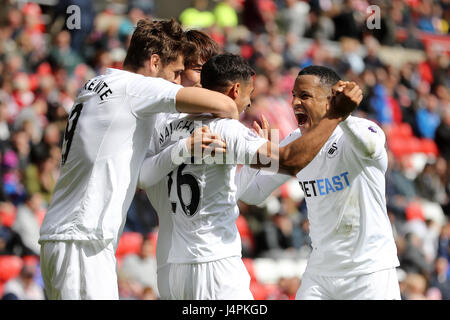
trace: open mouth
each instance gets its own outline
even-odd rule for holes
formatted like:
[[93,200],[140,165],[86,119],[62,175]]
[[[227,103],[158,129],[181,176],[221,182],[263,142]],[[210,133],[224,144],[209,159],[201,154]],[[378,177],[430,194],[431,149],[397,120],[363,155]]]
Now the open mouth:
[[296,110],[295,112],[295,116],[297,120],[299,128],[300,126],[304,126],[307,122],[309,118],[308,114],[303,110]]

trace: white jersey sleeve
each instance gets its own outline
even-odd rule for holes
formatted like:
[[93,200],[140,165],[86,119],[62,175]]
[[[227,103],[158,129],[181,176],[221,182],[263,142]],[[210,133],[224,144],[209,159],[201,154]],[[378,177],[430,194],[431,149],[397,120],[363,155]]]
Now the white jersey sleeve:
[[340,123],[340,126],[344,133],[348,138],[350,143],[348,144],[355,153],[361,158],[369,160],[379,160],[385,156],[385,146],[386,138],[382,129],[373,122],[368,120],[349,116],[346,120]]
[[[292,178],[291,176],[283,174],[274,174],[270,172],[262,171],[245,166],[236,174],[237,195],[240,200],[250,205],[257,205],[264,201],[272,192]],[[280,142],[280,148],[295,140],[301,136],[300,130],[298,128]]]
[[157,183],[164,177],[172,171],[183,162],[178,162],[173,160],[178,159],[185,159],[182,157],[189,155],[186,144],[186,138],[184,138],[166,148],[159,153],[155,155],[150,156],[145,159],[142,165],[140,170],[139,181],[139,187],[145,189]]
[[174,84],[161,78],[142,77],[140,78],[136,78],[127,85],[126,92],[132,112],[137,118],[144,118],[152,115],[152,114],[161,112],[168,113],[174,113],[178,112],[176,109],[176,94],[183,86]]

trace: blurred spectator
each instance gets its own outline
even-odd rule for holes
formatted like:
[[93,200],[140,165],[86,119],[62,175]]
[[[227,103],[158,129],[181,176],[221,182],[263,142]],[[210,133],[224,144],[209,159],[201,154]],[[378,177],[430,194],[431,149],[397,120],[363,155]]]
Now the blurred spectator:
[[426,276],[430,273],[431,269],[430,265],[427,262],[424,254],[422,250],[422,240],[417,234],[413,233],[409,233],[405,235],[406,243],[406,247],[403,253],[400,257],[400,267],[408,273],[420,274]]
[[439,203],[443,203],[446,201],[445,186],[442,182],[441,178],[437,171],[438,165],[444,166],[443,172],[446,172],[446,164],[441,157],[439,162],[435,161],[427,163],[424,168],[415,179],[415,185],[417,193],[420,197],[431,201]]
[[435,141],[440,151],[442,156],[448,161],[450,161],[450,106],[447,105],[443,110],[442,115],[442,120],[436,130],[435,135]]
[[426,279],[423,275],[415,273],[410,273],[406,275],[405,283],[404,292],[402,292],[402,296],[407,300],[426,300],[426,288],[427,286]]
[[267,31],[265,24],[265,18],[264,18],[261,6],[262,1],[258,0],[245,0],[242,14],[243,24],[252,32],[259,34]]
[[36,282],[34,278],[36,274],[37,270],[35,265],[31,264],[25,264],[22,269],[19,276],[10,280],[5,283],[4,287],[3,296],[2,300],[45,300],[44,290]]
[[437,256],[446,258],[450,263],[450,222],[446,222],[448,223],[442,227],[439,237],[438,242],[438,249]]
[[0,202],[0,255],[13,255],[22,256],[30,253],[24,246],[21,238],[19,234],[12,229],[16,216],[16,210],[13,204],[9,202]]
[[48,110],[48,107],[46,101],[41,99],[37,99],[36,101],[29,106],[23,108],[17,116],[14,122],[14,131],[23,130],[28,133],[30,137],[33,144],[37,144],[42,138],[44,128],[47,124],[47,119],[45,116]]
[[339,40],[343,37],[348,37],[357,39],[361,39],[362,35],[362,27],[354,16],[358,13],[353,9],[353,1],[349,0],[344,0],[342,3],[342,7],[340,11],[333,18],[334,25],[338,26],[335,31],[334,40]]
[[279,15],[281,25],[282,24],[283,28],[286,33],[299,38],[302,38],[305,34],[308,24],[308,14],[310,10],[310,6],[307,2],[298,0],[285,0],[285,8],[281,9]]
[[326,39],[328,40],[333,38],[335,33],[335,25],[333,21],[326,15],[322,15],[320,10],[312,8],[309,12],[306,29],[304,36],[308,38],[319,39]]
[[58,166],[59,168],[59,163],[54,160],[49,153],[45,154],[36,159],[36,164],[32,163],[28,165],[25,169],[24,178],[23,177],[24,183],[27,193],[32,194],[38,192],[42,195],[46,203],[49,204],[55,184],[56,184],[57,176],[59,173]]
[[150,287],[155,295],[159,296],[157,287],[156,266],[156,257],[155,259],[156,248],[155,237],[147,237],[143,240],[140,253],[137,255],[133,254],[129,254],[124,257],[119,272],[119,278],[122,278],[129,283],[131,282],[133,286],[140,288],[141,289],[136,291],[143,293],[146,287]]
[[416,193],[415,186],[412,180],[405,175],[405,162],[395,158],[392,152],[388,152],[388,168],[385,175],[386,179],[387,208],[396,215],[397,218],[404,220],[406,219],[406,215],[405,211],[409,204],[409,202],[416,198]]
[[69,74],[73,74],[74,71],[77,65],[81,63],[82,61],[78,53],[71,48],[71,36],[69,32],[65,30],[58,32],[55,41],[55,45],[50,52],[50,58],[53,66],[59,66],[65,68]]
[[78,18],[80,27],[69,27],[70,39],[70,44],[72,49],[78,52],[82,52],[83,47],[86,39],[93,29],[93,25],[95,14],[92,1],[86,0],[64,0],[60,1],[59,0],[55,11],[57,15],[63,16],[66,22],[69,17],[68,13],[73,14],[78,11],[69,10],[68,12],[68,8],[72,6],[77,6],[81,14]]
[[449,263],[447,259],[443,257],[439,257],[441,258],[437,258],[434,264],[434,270],[431,275],[430,282],[430,287],[433,287],[439,289],[441,296],[443,300],[450,300],[450,278],[448,277],[449,269]]
[[295,300],[295,297],[301,282],[299,278],[297,277],[282,277],[278,280],[277,289],[275,292],[270,293],[268,297],[266,298],[269,300]]
[[8,122],[8,109],[6,103],[1,100],[1,97],[0,100],[0,150],[2,151],[7,147],[9,139],[10,139],[11,135],[11,131]]
[[283,255],[285,250],[294,248],[293,241],[293,223],[287,214],[283,212],[274,213],[269,221],[264,222],[261,233],[257,235],[257,245],[258,243],[257,251],[261,256],[278,257]]
[[215,20],[217,25],[221,28],[230,28],[238,26],[239,21],[238,16],[237,10],[236,10],[239,5],[237,0],[227,0],[223,1],[220,1],[214,8],[213,12],[215,16]]
[[434,139],[436,129],[439,125],[440,121],[438,106],[439,101],[433,94],[429,94],[424,102],[422,101],[423,104],[419,104],[419,108],[417,111],[417,123],[420,134],[424,137],[430,139]]
[[44,202],[41,193],[35,193],[26,197],[26,203],[18,206],[16,218],[12,228],[20,236],[25,247],[29,250],[31,254],[39,256],[40,254],[40,245],[38,244],[40,227],[44,218],[45,214]]
[[301,219],[300,226],[299,228],[294,228],[293,233],[293,244],[296,249],[306,251],[304,252],[310,253],[312,249],[312,245],[311,240],[309,234],[309,220],[305,217]]
[[212,26],[215,22],[215,18],[214,13],[208,10],[209,2],[208,0],[192,0],[192,6],[182,11],[179,17],[179,19],[183,26],[189,28],[207,28]]

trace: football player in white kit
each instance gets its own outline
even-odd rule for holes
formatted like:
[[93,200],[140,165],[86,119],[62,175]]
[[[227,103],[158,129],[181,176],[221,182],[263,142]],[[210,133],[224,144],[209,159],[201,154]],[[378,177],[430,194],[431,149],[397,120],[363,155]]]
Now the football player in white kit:
[[[156,251],[157,269],[157,280],[160,299],[165,300],[170,299],[169,282],[169,276],[170,266],[167,261],[171,242],[172,232],[172,220],[169,211],[169,201],[166,181],[162,179],[157,183],[146,188],[146,192],[150,202],[158,215],[158,235]],[[203,64],[212,57],[219,53],[219,46],[214,40],[205,33],[199,30],[192,29],[185,32],[187,40],[195,47],[195,51],[184,60],[185,68],[181,74],[181,84],[185,87],[201,87],[200,79],[200,75]],[[176,120],[181,117],[188,115],[184,113],[177,113],[175,114],[160,114],[159,118],[166,118],[159,122],[154,131],[151,141],[148,156],[153,156],[161,151],[158,142],[160,134],[168,124]],[[195,136],[198,138],[204,138],[200,132]],[[214,138],[214,134],[209,137]],[[200,131],[205,130],[200,128]]]
[[[161,133],[160,138],[153,140],[162,151],[155,156],[146,159],[141,169],[140,184],[147,189],[162,178],[165,183],[170,202],[165,205],[167,212],[163,213],[171,216],[172,226],[172,236],[168,260],[170,264],[169,288],[172,299],[253,299],[249,288],[250,278],[241,259],[241,242],[235,222],[239,214],[237,203],[237,188],[235,183],[236,163],[248,164],[258,162],[253,166],[264,167],[260,157],[265,156],[274,162],[279,160],[280,167],[292,173],[301,169],[313,158],[339,122],[347,116],[357,105],[348,104],[340,105],[342,112],[332,108],[327,116],[308,134],[283,148],[279,148],[256,134],[238,121],[224,121],[205,116],[188,116],[169,123]],[[222,92],[235,99],[240,112],[249,107],[254,73],[242,57],[229,54],[222,54],[212,58],[203,67],[201,78],[202,86]],[[222,164],[217,162],[204,164],[174,163],[174,154],[178,155],[180,149],[176,140],[181,135],[189,135],[196,126],[196,122],[208,126],[212,132],[219,134],[226,142],[227,156],[231,156],[232,161]],[[189,158],[190,152],[183,153]]]
[[[295,299],[339,299],[376,299],[400,299],[400,293],[396,270],[399,263],[391,227],[386,211],[385,188],[385,173],[387,166],[387,154],[385,148],[385,136],[381,128],[371,121],[349,115],[334,131],[318,154],[306,167],[296,174],[305,195],[310,225],[310,234],[313,249]],[[327,96],[332,95],[332,87],[338,90],[355,87],[350,83],[341,81],[338,75],[331,69],[320,66],[312,66],[301,70],[295,82],[293,93],[293,106],[299,128],[289,135],[280,145],[289,143],[310,131],[312,127],[325,113],[329,106]],[[281,175],[273,176],[258,175],[248,184],[246,177],[253,170],[244,167],[241,173],[242,189],[246,189],[240,199],[249,204],[258,204],[291,177]]]
[[181,73],[184,69],[183,58],[191,52],[190,46],[180,25],[174,19],[157,21],[140,20],[133,34],[124,64],[124,70],[108,69],[106,74],[94,78],[86,83],[76,99],[65,134],[62,155],[61,173],[56,185],[52,200],[40,231],[41,257],[41,267],[48,299],[118,299],[115,251],[125,223],[126,214],[136,189],[140,166],[145,156],[158,113],[175,113],[179,112],[198,113],[208,112],[220,117],[239,117],[234,100],[219,93],[200,88],[184,88],[179,85]]

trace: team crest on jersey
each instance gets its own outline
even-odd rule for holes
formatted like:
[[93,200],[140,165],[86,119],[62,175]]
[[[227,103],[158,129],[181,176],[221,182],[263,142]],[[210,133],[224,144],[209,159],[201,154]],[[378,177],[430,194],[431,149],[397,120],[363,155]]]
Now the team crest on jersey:
[[259,136],[252,130],[248,130],[246,135],[244,136],[247,140],[252,141],[258,140],[259,138]]
[[336,142],[334,142],[330,148],[331,149],[328,149],[327,153],[327,157],[329,158],[333,158],[337,155],[338,151],[338,148]]

